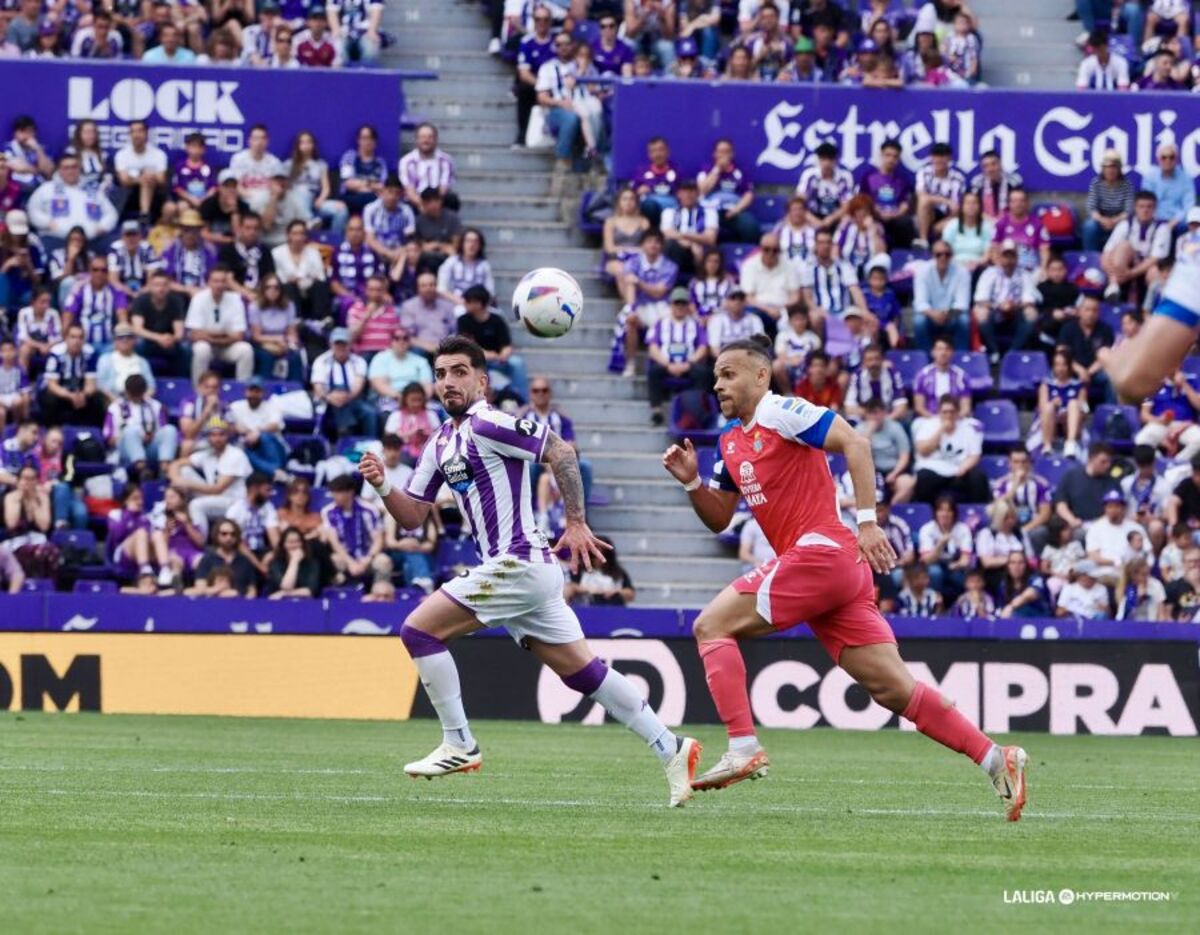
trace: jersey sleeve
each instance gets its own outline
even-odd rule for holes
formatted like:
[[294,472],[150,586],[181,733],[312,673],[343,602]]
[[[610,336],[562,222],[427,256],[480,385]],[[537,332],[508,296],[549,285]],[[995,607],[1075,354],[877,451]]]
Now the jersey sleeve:
[[437,442],[441,434],[440,432],[430,437],[423,448],[415,468],[403,492],[411,498],[426,503],[433,503],[444,482],[443,476],[437,461]]
[[472,416],[472,432],[478,446],[491,450],[499,455],[535,462],[540,461],[550,434],[548,426],[527,418],[517,418],[496,410],[484,410]]
[[823,448],[826,437],[835,417],[833,411],[825,407],[815,405],[800,397],[775,397],[758,417],[764,427],[777,431],[785,439],[815,448]]
[[709,489],[735,493],[741,493],[730,474],[725,465],[722,457],[718,456],[712,468],[712,474],[708,482]]

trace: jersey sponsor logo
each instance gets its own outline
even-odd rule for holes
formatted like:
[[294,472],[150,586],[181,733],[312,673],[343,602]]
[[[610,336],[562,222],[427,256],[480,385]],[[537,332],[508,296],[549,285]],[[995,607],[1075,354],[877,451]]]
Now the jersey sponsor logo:
[[739,486],[746,504],[751,507],[765,504],[768,502],[760,484],[757,480],[756,474],[753,464],[748,461],[743,461],[739,469]]
[[460,455],[456,455],[442,464],[442,472],[447,484],[457,493],[466,493],[474,484],[474,471],[467,459]]
[[537,423],[527,418],[518,419],[515,425],[516,432],[521,435],[531,437],[535,435],[537,431]]

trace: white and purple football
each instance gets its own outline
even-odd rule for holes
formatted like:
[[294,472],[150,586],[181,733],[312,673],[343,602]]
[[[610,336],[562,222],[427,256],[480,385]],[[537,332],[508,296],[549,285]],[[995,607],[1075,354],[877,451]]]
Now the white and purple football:
[[533,335],[540,338],[556,338],[565,335],[580,319],[583,309],[582,291],[577,281],[565,271],[555,268],[540,268],[527,273],[518,284],[511,299],[514,317]]

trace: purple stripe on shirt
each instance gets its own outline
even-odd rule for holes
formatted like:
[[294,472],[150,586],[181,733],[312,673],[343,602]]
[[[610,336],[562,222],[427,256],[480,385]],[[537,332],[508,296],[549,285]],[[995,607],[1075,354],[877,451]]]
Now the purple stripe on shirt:
[[524,480],[525,476],[525,463],[515,459],[507,458],[503,461],[509,485],[513,507],[512,534],[508,549],[509,553],[520,559],[527,561],[531,559],[532,547],[522,521],[522,505],[526,493]]
[[[498,506],[496,492],[492,479],[473,439],[466,445],[466,456],[474,474],[475,483],[483,516],[484,527],[491,545],[489,557],[504,554],[505,550],[499,538]],[[468,496],[464,493],[464,499]]]
[[473,433],[511,447],[526,451],[540,457],[548,435],[544,428],[534,434],[527,435],[500,425],[485,418],[477,417],[472,419],[471,426]]

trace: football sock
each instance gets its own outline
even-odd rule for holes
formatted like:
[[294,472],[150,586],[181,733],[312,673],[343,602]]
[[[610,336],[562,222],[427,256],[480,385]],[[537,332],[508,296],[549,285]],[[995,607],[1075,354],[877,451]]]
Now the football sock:
[[1004,765],[1004,759],[1002,750],[999,746],[993,743],[989,751],[979,763],[980,767],[990,776],[994,776]]
[[654,711],[629,681],[598,658],[594,658],[582,670],[562,678],[565,684],[601,705],[612,718],[625,726],[644,740],[664,764],[674,756],[679,746],[678,739],[662,722]]
[[422,683],[442,725],[445,743],[470,751],[475,749],[476,741],[470,730],[462,701],[459,675],[455,663],[444,642],[428,633],[403,625],[400,634],[401,639],[412,657]]
[[969,756],[976,764],[981,764],[994,746],[993,742],[958,710],[953,703],[927,684],[918,681],[902,716],[912,721],[920,732],[951,749]]
[[[755,733],[746,683],[746,668],[737,641],[731,638],[723,638],[704,642],[699,645],[699,651],[704,665],[707,683],[719,716],[726,727],[733,748],[733,741],[738,738],[753,738]],[[758,746],[755,739],[754,748]]]
[[731,737],[729,740],[728,748],[731,753],[742,756],[750,756],[757,752],[761,747],[756,735],[752,734],[748,736]]

